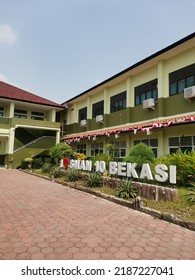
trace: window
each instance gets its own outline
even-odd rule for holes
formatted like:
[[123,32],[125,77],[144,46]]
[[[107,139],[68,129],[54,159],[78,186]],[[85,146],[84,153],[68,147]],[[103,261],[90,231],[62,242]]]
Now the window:
[[185,88],[190,87],[195,85],[195,64],[193,64],[188,66],[173,72],[169,74],[169,95],[172,96],[179,93],[183,93]]
[[124,158],[126,155],[126,142],[124,141],[120,141],[122,142],[114,142],[114,158]]
[[96,156],[98,154],[103,154],[103,143],[92,143],[91,146],[91,156]]
[[111,112],[116,112],[122,110],[126,108],[126,92],[127,91],[123,92],[111,97],[110,102],[110,112],[113,113]]
[[4,108],[2,107],[0,107],[0,117],[3,117],[4,113]]
[[103,115],[104,113],[104,101],[99,101],[101,102],[98,102],[94,104],[93,103],[92,112],[92,118],[94,118],[99,115]]
[[16,109],[14,111],[14,118],[22,118],[26,119],[27,117],[27,111],[26,110]]
[[31,114],[31,119],[36,120],[44,120],[44,113],[40,112],[38,112],[32,111]]
[[157,157],[158,151],[158,139],[144,139],[140,140],[134,140],[134,145],[135,145],[139,143],[143,143],[148,146],[151,147],[152,151],[153,150],[155,156]]
[[156,79],[149,82],[136,87],[135,88],[135,106],[143,104],[143,101],[147,99],[153,98],[156,99],[158,98],[157,85],[157,79]]
[[173,137],[169,138],[169,152],[171,153],[175,153],[176,151],[180,149],[184,152],[187,151],[185,152],[191,151],[195,151],[195,136],[183,136],[179,137]]
[[82,153],[86,155],[86,144],[78,144],[77,147],[77,153]]
[[79,121],[80,122],[82,120],[86,120],[87,118],[87,107],[85,107],[79,110],[78,122]]

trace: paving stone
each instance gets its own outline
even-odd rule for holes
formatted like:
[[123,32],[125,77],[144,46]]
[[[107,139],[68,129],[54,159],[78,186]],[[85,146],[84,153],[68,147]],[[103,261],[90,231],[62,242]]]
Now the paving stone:
[[56,183],[52,182],[15,170],[0,170],[0,177],[4,184],[0,186],[0,209],[1,217],[0,240],[0,259],[15,259],[19,260],[26,259],[39,260],[43,259],[50,260],[54,259],[58,260],[85,259],[99,259],[103,260],[110,259],[127,259],[131,260],[142,259],[163,259],[167,260],[172,259],[195,259],[195,232],[186,229],[164,221],[156,219],[146,214],[126,208],[103,199],[89,194],[65,187]]

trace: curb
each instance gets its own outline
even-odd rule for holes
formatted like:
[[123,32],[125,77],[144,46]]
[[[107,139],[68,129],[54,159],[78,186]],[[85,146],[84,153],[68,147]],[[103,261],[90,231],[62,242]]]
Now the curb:
[[[54,182],[65,186],[74,189],[91,194],[96,196],[126,207],[130,208],[136,211],[139,211],[136,209],[134,209],[134,202],[132,202],[119,198],[99,192],[100,191],[95,191],[85,187],[77,186],[77,183],[62,182],[57,179],[52,179],[46,176],[37,174],[35,173],[20,169],[20,171],[21,171],[28,174]],[[151,216],[165,221],[171,223],[178,225],[192,231],[195,231],[195,222],[192,222],[181,219],[172,214],[164,212],[161,212],[141,205],[140,208],[139,212],[142,212]]]

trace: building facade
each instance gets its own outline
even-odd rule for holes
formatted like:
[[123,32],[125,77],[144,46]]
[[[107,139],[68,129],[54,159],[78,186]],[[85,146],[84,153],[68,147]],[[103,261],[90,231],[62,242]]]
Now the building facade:
[[0,167],[16,168],[20,165],[22,160],[28,157],[34,157],[38,155],[48,155],[50,148],[60,141],[60,122],[56,122],[56,113],[65,108],[61,105],[38,96],[3,82],[0,82]]
[[63,103],[66,108],[63,113],[62,132],[63,136],[61,140],[71,145],[77,152],[84,153],[90,157],[105,151],[105,145],[112,142],[115,146],[115,157],[120,159],[125,157],[133,146],[139,142],[143,142],[152,148],[157,157],[175,151],[179,148],[190,151],[191,150],[195,151],[195,33],[190,35],[113,76],[99,84]]

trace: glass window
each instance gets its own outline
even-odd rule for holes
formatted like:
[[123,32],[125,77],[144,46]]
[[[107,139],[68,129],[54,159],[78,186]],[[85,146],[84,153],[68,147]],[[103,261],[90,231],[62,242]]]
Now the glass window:
[[26,119],[27,117],[27,111],[26,110],[16,109],[14,111],[14,118],[21,118]]
[[178,93],[183,93],[184,92],[185,84],[185,79],[181,79],[183,80],[179,80],[178,83]]
[[194,79],[195,81],[194,76],[189,76],[191,77],[187,77],[186,80],[186,86],[189,87],[193,86],[195,84]]
[[174,153],[180,149],[180,150],[184,152],[195,151],[195,136],[182,136],[180,137],[173,137],[169,138],[169,151],[170,153]]
[[92,110],[92,117],[94,118],[99,115],[103,115],[104,113],[104,101],[99,101],[101,102],[98,102],[94,104],[93,103]]
[[78,144],[77,147],[77,153],[82,153],[86,155],[86,144]]
[[127,91],[123,92],[111,97],[110,100],[110,111],[111,113],[114,112],[125,109],[126,107],[126,92]]
[[156,99],[158,98],[157,83],[157,79],[156,79],[147,83],[140,85],[136,87],[135,88],[135,106],[143,104],[143,101],[147,99],[153,98]]
[[87,107],[85,107],[79,110],[78,119],[79,117],[78,121],[80,122],[82,120],[86,120],[87,118]]
[[4,108],[2,107],[0,107],[0,117],[3,117],[4,113]]
[[91,146],[91,156],[94,156],[99,154],[103,154],[103,143],[92,143]]
[[169,73],[169,95],[171,96],[176,94],[183,93],[185,88],[190,87],[195,85],[195,63],[190,65],[175,71],[171,73]]
[[117,158],[124,158],[126,155],[126,142],[124,141],[120,141],[122,142],[114,142],[114,157]]
[[177,86],[176,82],[172,83],[170,85],[170,95],[175,95],[177,92]]

